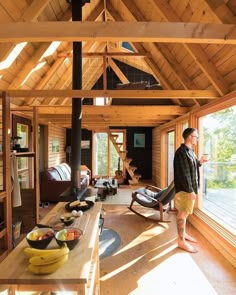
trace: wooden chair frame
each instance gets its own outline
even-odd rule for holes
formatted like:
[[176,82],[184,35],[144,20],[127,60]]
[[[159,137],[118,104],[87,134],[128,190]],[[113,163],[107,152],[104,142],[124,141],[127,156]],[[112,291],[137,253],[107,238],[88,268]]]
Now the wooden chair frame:
[[[130,206],[127,208],[129,209],[136,214],[146,219],[147,219],[158,222],[164,222],[168,223],[172,221],[166,220],[164,218],[164,213],[170,211],[176,211],[171,209],[171,202],[173,199],[175,195],[174,187],[174,183],[172,181],[168,187],[163,189],[150,185],[146,186],[146,188],[142,188],[137,190],[132,193],[132,198]],[[133,204],[136,202],[140,205],[146,208],[152,209],[160,212],[160,218],[158,219],[154,219],[150,217],[148,217],[140,213],[133,208]],[[144,203],[140,201],[139,196],[141,196],[145,198],[150,201],[150,200],[153,201],[151,206],[147,204],[146,207]],[[148,190],[151,191],[155,194],[156,192],[156,197],[154,197],[144,192]]]

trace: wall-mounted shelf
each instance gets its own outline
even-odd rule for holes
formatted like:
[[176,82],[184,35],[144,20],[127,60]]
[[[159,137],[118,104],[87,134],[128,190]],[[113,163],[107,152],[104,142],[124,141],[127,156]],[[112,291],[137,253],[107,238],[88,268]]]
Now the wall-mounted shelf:
[[31,157],[35,155],[35,153],[33,152],[19,152],[17,153],[12,153],[17,157]]
[[[35,155],[35,153],[33,152],[21,152],[15,153],[11,152],[10,155],[15,155],[17,157],[31,157]],[[3,156],[3,154],[4,153],[0,152],[0,156]]]

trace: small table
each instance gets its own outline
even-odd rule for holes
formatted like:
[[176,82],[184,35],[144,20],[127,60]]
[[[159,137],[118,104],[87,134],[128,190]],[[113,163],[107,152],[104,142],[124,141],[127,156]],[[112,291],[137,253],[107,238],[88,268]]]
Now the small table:
[[117,179],[110,179],[106,178],[108,179],[98,179],[95,184],[94,187],[98,189],[97,196],[102,200],[104,200],[105,199],[107,195],[111,194],[113,195],[117,194],[117,192],[118,184]]

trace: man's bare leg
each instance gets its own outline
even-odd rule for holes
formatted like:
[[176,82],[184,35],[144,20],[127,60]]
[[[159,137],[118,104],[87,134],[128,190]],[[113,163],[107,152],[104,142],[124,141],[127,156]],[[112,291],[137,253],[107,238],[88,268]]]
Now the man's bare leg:
[[196,253],[197,251],[192,245],[187,242],[186,241],[187,237],[193,238],[188,235],[185,238],[186,232],[185,234],[186,221],[187,217],[186,215],[182,213],[178,213],[177,216],[177,222],[178,240],[178,247],[191,253]]

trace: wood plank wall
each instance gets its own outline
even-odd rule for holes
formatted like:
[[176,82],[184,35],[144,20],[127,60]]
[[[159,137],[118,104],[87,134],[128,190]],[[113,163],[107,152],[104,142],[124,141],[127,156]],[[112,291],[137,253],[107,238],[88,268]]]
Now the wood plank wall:
[[[3,125],[2,116],[2,100],[1,98],[0,113],[0,144],[3,145],[3,128],[2,123]],[[0,155],[0,190],[3,190],[3,159]]]
[[[47,166],[48,168],[60,163],[66,162],[66,155],[65,151],[66,143],[66,130],[65,128],[61,128],[54,125],[49,125],[48,128],[48,148],[47,146],[48,152],[48,161]],[[58,140],[59,144],[59,152],[56,152],[52,151],[52,144],[54,139]]]
[[161,130],[158,128],[154,128],[152,131],[152,180],[154,184],[158,187],[161,187]]

